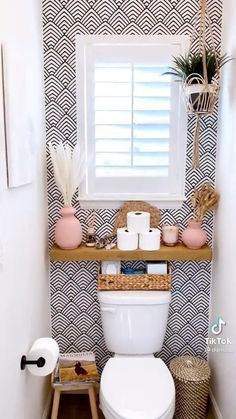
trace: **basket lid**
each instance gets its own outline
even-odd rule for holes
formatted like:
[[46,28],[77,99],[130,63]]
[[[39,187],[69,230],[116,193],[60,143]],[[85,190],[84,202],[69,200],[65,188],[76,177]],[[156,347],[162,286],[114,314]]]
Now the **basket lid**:
[[179,379],[185,381],[192,381],[196,382],[201,381],[207,381],[210,377],[210,369],[207,362],[201,358],[190,356],[181,356],[183,357],[178,357],[174,359],[170,362],[170,369],[173,375]]

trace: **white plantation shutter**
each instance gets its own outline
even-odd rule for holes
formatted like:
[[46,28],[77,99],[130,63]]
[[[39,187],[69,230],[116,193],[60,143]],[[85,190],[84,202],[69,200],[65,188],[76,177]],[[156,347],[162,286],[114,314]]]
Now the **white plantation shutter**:
[[169,76],[161,76],[167,68],[159,66],[103,63],[95,65],[95,101],[94,106],[95,132],[96,176],[100,177],[155,176],[168,176],[169,157],[170,120],[171,98],[171,81]]
[[[86,182],[81,190],[81,195],[95,199],[100,197],[125,198],[157,198],[161,196],[174,196],[183,192],[183,176],[180,169],[176,164],[180,156],[179,144],[180,130],[180,102],[179,85],[172,82],[170,75],[164,75],[171,63],[172,56],[180,53],[182,48],[181,43],[167,41],[155,42],[156,37],[151,38],[152,42],[143,42],[147,38],[142,36],[112,37],[93,37],[95,42],[91,42],[91,37],[78,37],[77,41],[78,121],[78,139],[85,151],[90,162]],[[181,132],[183,138],[185,133]]]

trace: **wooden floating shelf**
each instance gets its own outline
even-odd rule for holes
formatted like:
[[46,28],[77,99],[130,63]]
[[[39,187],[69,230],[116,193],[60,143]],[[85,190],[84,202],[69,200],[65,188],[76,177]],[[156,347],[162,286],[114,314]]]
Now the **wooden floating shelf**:
[[169,247],[162,245],[159,251],[146,251],[139,249],[131,251],[124,251],[114,248],[110,250],[91,248],[82,245],[76,249],[70,250],[64,250],[54,245],[50,250],[50,261],[67,261],[92,260],[96,261],[105,260],[155,260],[159,261],[163,260],[167,261],[182,260],[212,260],[212,249],[206,245],[200,249],[196,250],[189,249],[181,244],[179,244],[173,247]]

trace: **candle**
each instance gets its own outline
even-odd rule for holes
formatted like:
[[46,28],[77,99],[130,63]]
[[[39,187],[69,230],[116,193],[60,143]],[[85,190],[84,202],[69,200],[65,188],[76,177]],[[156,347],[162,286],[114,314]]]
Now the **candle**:
[[163,243],[167,246],[175,246],[178,242],[178,225],[163,225],[162,228],[162,237]]

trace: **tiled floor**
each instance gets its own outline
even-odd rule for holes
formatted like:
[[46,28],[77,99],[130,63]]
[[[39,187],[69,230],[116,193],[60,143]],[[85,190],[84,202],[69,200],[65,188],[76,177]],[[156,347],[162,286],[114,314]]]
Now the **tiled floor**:
[[[58,419],[91,419],[91,415],[90,413],[88,396],[87,395],[75,394],[67,394],[61,396],[60,406],[59,411]],[[206,419],[215,419],[210,411]],[[100,410],[99,415],[99,419],[105,419]]]

